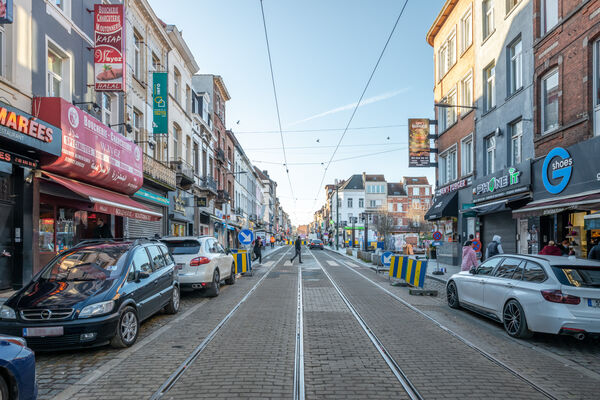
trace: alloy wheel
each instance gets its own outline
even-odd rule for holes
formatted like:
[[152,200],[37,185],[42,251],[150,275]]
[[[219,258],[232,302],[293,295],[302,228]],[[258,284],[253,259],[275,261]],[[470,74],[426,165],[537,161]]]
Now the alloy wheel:
[[174,287],[172,292],[172,299],[173,307],[176,311],[177,310],[179,309],[180,297],[179,289],[176,287]]
[[458,300],[457,291],[455,286],[452,282],[449,286],[448,284],[447,293],[447,301],[449,306],[454,308],[457,304]]
[[516,335],[520,328],[521,322],[521,313],[518,307],[514,302],[510,302],[505,306],[504,315],[504,322],[507,332],[512,335]]
[[137,318],[135,314],[131,311],[127,311],[125,315],[121,318],[121,336],[125,342],[129,343],[134,340],[137,334]]

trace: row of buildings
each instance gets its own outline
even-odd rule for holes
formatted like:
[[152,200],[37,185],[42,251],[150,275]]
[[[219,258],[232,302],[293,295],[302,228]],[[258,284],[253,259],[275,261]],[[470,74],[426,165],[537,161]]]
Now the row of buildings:
[[326,240],[334,240],[337,232],[340,243],[363,242],[367,228],[369,241],[374,241],[384,234],[377,229],[376,219],[385,216],[389,221],[386,234],[407,236],[413,236],[417,241],[419,232],[425,232],[424,221],[424,215],[429,208],[432,196],[432,188],[426,177],[405,177],[399,182],[387,182],[383,174],[367,174],[363,172],[325,186],[326,202],[319,210],[315,212],[313,220],[307,230]]
[[[246,228],[283,235],[291,231],[290,219],[278,202],[276,182],[252,164],[232,131],[226,128],[226,107],[230,94],[221,75],[199,74],[199,65],[178,28],[162,21],[145,0],[100,1],[88,0],[12,0],[0,19],[0,250],[0,289],[22,285],[58,252],[86,239],[109,234],[114,237],[146,237],[169,235],[215,235],[224,247],[235,247],[239,229]],[[118,28],[115,34],[104,36],[116,50],[124,40],[123,68],[114,68],[108,63],[98,72],[99,36],[95,8],[99,3],[104,6],[103,28]],[[99,82],[124,82],[119,90],[96,90]],[[157,125],[156,113],[162,113],[164,126]]]
[[437,125],[436,144],[437,150],[436,191],[432,206],[426,216],[444,235],[444,244],[438,253],[450,263],[459,259],[460,242],[473,235],[486,246],[495,234],[501,235],[504,251],[536,254],[548,240],[561,241],[566,239],[577,256],[586,257],[591,242],[600,236],[600,162],[597,155],[600,150],[600,9],[599,0],[447,0],[425,37],[434,52],[434,96]]

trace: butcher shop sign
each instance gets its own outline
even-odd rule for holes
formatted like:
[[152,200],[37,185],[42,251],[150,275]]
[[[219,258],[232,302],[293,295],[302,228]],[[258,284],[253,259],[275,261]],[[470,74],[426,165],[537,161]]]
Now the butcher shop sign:
[[124,23],[124,12],[123,5],[117,4],[95,4],[94,9],[94,28],[95,38],[94,61],[95,91],[125,91],[125,46]]

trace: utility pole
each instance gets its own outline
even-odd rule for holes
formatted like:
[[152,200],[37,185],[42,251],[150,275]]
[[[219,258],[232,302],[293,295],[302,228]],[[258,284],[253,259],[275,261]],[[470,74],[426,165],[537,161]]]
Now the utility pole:
[[351,217],[352,221],[352,239],[351,237],[352,242],[351,247],[354,248],[355,238],[355,221],[357,217]]
[[338,192],[339,186],[337,182],[336,183],[336,232],[336,250],[339,250],[339,190]]
[[369,248],[368,231],[368,223],[369,215],[366,211],[364,214],[365,218],[365,226],[364,245],[364,251],[367,252]]

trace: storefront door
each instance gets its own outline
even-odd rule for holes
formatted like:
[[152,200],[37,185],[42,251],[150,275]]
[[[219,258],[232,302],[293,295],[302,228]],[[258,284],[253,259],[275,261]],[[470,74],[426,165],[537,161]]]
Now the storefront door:
[[528,254],[528,233],[529,235],[528,226],[528,219],[518,219],[518,246],[517,248],[518,254]]
[[13,240],[14,221],[13,214],[14,201],[11,180],[11,174],[0,172],[0,289],[6,289],[10,287],[12,282],[12,272],[14,251]]

